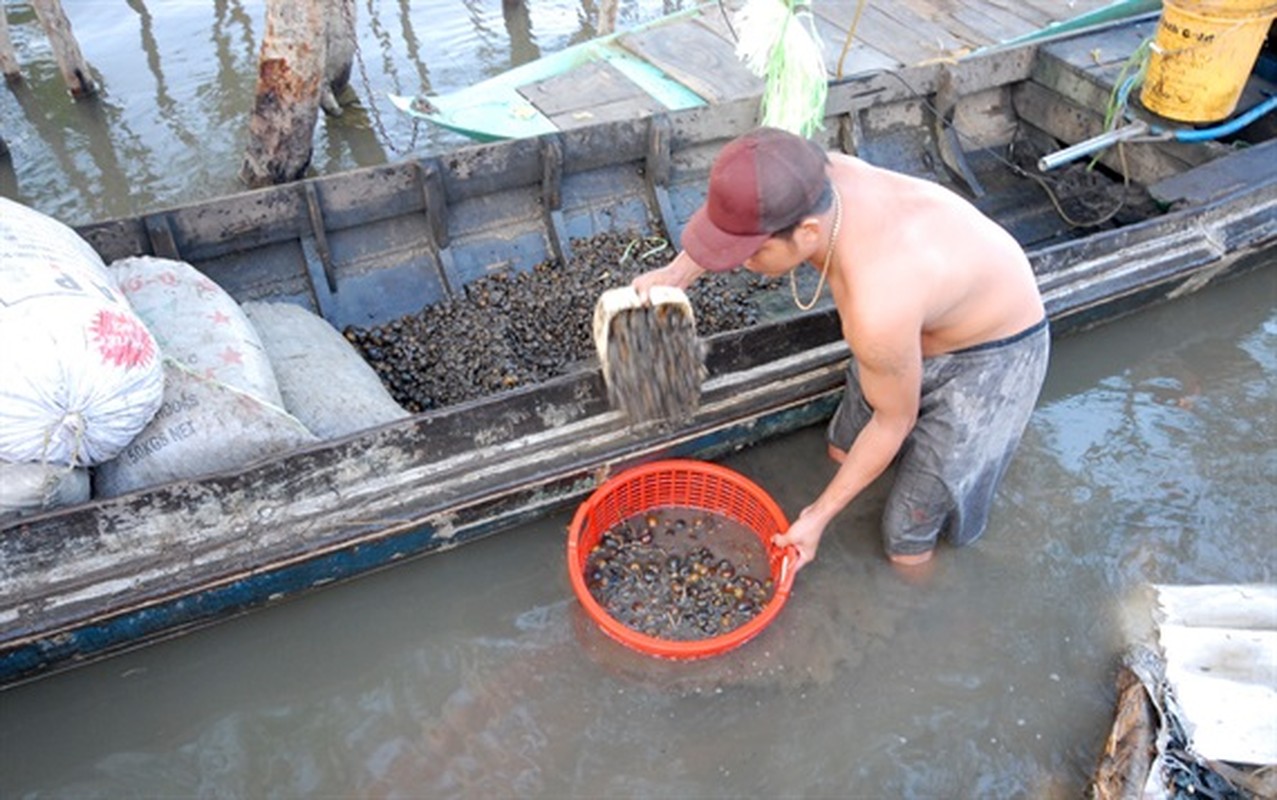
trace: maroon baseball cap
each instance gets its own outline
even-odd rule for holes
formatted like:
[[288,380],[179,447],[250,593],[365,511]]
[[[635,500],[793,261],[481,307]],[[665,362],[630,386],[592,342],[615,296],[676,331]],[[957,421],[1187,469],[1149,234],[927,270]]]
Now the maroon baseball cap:
[[827,156],[818,144],[777,128],[759,128],[728,143],[716,158],[711,170],[706,201],[693,215],[682,234],[681,246],[698,265],[710,271],[725,271],[738,266],[755,253],[771,235],[797,222],[813,208],[825,190]]

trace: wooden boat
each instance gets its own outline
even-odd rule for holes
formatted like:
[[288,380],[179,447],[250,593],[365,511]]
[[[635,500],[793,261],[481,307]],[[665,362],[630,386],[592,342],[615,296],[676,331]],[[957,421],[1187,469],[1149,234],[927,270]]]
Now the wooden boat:
[[[494,533],[579,501],[609,474],[659,456],[711,458],[828,417],[840,392],[847,353],[834,311],[826,305],[809,312],[772,313],[754,326],[711,336],[701,409],[679,424],[637,430],[609,406],[597,365],[586,364],[550,380],[448,407],[219,473],[27,517],[0,529],[0,680],[8,684],[213,622],[309,589]],[[464,287],[492,272],[528,270],[550,259],[572,266],[572,238],[628,228],[677,234],[702,197],[709,165],[721,144],[755,125],[757,98],[491,144],[89,225],[79,231],[109,261],[142,253],[188,260],[239,300],[275,299],[305,305],[339,328],[384,322],[442,301],[463,302]],[[1156,22],[1145,19],[1079,34],[841,82],[830,87],[823,144],[955,187],[1008,227],[1030,252],[1057,336],[1067,334],[1266,263],[1277,240],[1277,186],[1271,118],[1243,130],[1249,141],[1129,143],[1097,155],[1104,167],[1078,174],[1124,191],[1122,173],[1154,199],[1140,213],[1081,228],[1064,223],[1055,209],[1065,182],[1044,193],[1054,174],[1006,166],[1004,151],[1045,144],[1044,154],[1103,133],[1103,107],[1123,63]],[[1250,93],[1272,88],[1257,77]]]
[[[391,102],[405,114],[483,141],[539,135],[613,120],[640,119],[653,114],[715,105],[761,94],[762,81],[742,64],[735,51],[738,34],[731,19],[743,0],[708,3],[661,17],[638,26],[567,47],[457,91],[417,97],[390,95]],[[914,0],[902,3],[871,3],[858,0],[832,0],[813,4],[813,22],[830,80],[870,71],[948,60],[1000,43],[1028,41],[1045,34],[1057,34],[1154,11],[1161,5],[1155,0],[1080,0],[1068,3],[1003,3],[996,0],[972,0],[957,11],[944,0]]]

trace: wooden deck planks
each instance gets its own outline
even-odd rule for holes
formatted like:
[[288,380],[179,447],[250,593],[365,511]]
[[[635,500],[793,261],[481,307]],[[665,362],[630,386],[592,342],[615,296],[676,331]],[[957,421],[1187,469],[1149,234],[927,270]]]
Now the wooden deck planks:
[[[937,41],[929,38],[927,30],[914,29],[870,3],[862,10],[855,32],[855,38],[894,58],[900,65],[912,65],[935,58],[938,54]],[[844,32],[849,29],[856,16],[857,0],[834,0],[814,7],[816,15],[828,21]]]
[[[1113,4],[1110,0],[897,0],[888,4],[864,0],[854,37],[843,59],[848,33],[861,0],[823,0],[813,5],[816,32],[821,41],[826,69],[831,78],[838,77],[838,61],[843,60],[842,77],[958,58],[972,51],[1029,34],[1048,26]],[[735,54],[736,36],[730,19],[741,3],[730,1],[724,10],[710,8],[676,23],[621,35],[618,41],[626,50],[665,72],[712,105],[759,94],[764,83],[744,66]],[[663,107],[613,67],[587,66],[518,89],[522,94],[563,129],[602,120],[619,119],[658,111]],[[1115,72],[1122,64],[1106,62],[1106,52],[1126,53],[1117,41],[1111,50],[1102,47],[1067,55],[1067,60],[1080,66],[1089,58],[1091,66],[1106,65]]]
[[939,42],[952,40],[947,49],[970,50],[999,41],[989,31],[971,27],[956,16],[963,7],[974,5],[963,0],[899,0],[895,3],[881,4],[885,10],[906,24],[915,27],[924,26],[930,36]]
[[626,34],[619,41],[623,47],[661,69],[710,103],[720,103],[761,93],[764,83],[746,68],[735,54],[734,45],[694,19],[658,28]]
[[949,14],[955,22],[982,36],[987,45],[1011,40],[1035,32],[1038,28],[1025,19],[989,2],[955,2]]
[[[983,4],[993,7],[1003,12],[1019,17],[1027,22],[1036,30],[1062,18],[1060,15],[1045,12],[1033,5],[1017,0],[983,0]],[[1056,5],[1065,6],[1064,2]],[[1067,16],[1075,16],[1073,13]]]
[[[847,50],[846,58],[842,56],[843,49],[847,44],[846,37],[847,31],[825,19],[817,16],[815,22],[816,31],[821,40],[827,72],[831,78],[843,77],[885,69],[894,69],[900,66],[900,62],[894,57],[874,47],[858,37],[853,40]],[[841,76],[838,70],[839,60],[843,61]]]
[[569,72],[519,87],[518,92],[548,117],[568,115],[600,105],[611,105],[634,102],[653,111],[661,109],[661,104],[608,62],[589,62]]

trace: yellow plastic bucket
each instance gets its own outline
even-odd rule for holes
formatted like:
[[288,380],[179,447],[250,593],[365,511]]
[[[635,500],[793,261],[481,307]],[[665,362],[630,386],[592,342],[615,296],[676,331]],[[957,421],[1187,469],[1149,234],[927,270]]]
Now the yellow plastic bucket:
[[1273,0],[1164,0],[1147,74],[1140,97],[1145,108],[1163,117],[1186,122],[1211,122],[1226,118],[1234,111],[1273,18],[1277,16],[1277,3]]

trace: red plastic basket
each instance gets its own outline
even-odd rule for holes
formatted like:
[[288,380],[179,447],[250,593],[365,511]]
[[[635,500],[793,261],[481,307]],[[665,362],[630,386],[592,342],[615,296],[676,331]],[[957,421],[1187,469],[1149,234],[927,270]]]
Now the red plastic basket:
[[[628,647],[650,655],[676,659],[695,659],[721,654],[744,644],[764,629],[778,615],[792,590],[794,548],[781,549],[772,544],[772,535],[786,531],[789,525],[782,511],[764,490],[742,475],[713,463],[688,460],[663,460],[630,469],[607,480],[578,508],[569,530],[567,554],[569,576],[575,593],[588,615],[608,636]],[[700,640],[680,641],[662,639],[641,633],[612,618],[587,589],[584,572],[590,552],[609,529],[638,514],[668,506],[708,511],[739,523],[756,533],[766,549],[775,590],[771,599],[753,619],[725,634]]]

